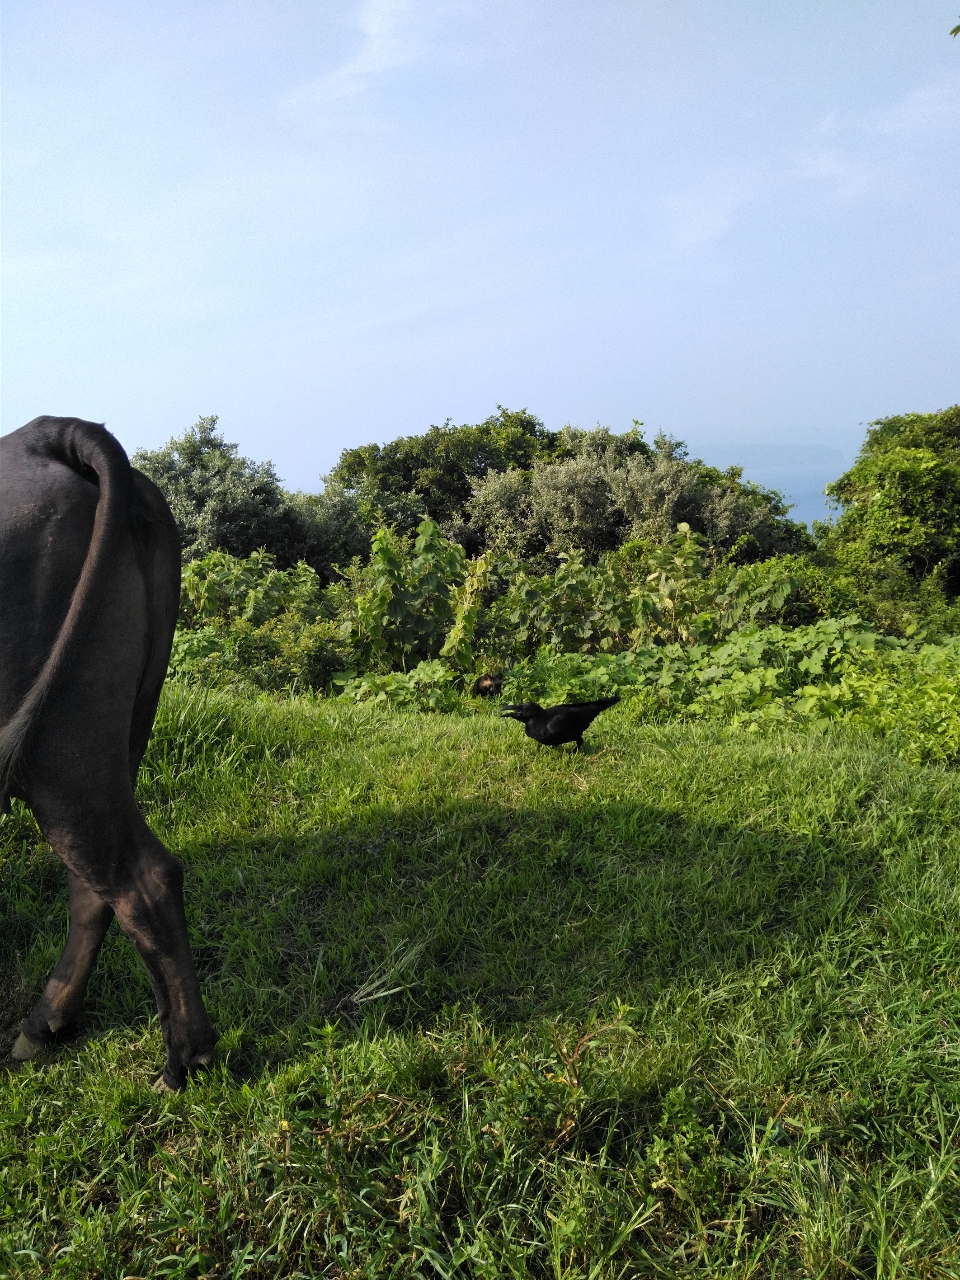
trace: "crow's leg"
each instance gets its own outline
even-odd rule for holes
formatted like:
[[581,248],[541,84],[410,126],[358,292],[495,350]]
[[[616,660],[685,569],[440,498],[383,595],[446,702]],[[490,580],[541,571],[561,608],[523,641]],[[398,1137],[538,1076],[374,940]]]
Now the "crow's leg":
[[23,1061],[33,1057],[43,1045],[66,1037],[78,1020],[82,1011],[86,987],[100,948],[114,915],[113,909],[68,869],[70,908],[69,932],[65,946],[41,997],[27,1018],[12,1053],[14,1059]]
[[584,743],[583,738],[581,735],[576,741],[576,748],[579,752],[584,750]]

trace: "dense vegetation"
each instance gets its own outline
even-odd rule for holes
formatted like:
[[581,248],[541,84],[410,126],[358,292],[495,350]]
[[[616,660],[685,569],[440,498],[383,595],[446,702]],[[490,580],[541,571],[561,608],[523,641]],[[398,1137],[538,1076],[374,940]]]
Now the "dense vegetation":
[[[689,458],[677,441],[569,430],[551,434],[525,412],[346,453],[321,496],[286,494],[269,465],[243,460],[209,420],[138,463],[165,488],[185,537],[183,596],[172,667],[138,792],[149,823],[185,863],[193,942],[222,1047],[214,1069],[176,1098],[150,1092],[162,1053],[147,979],[123,937],[110,934],[93,980],[85,1036],[0,1077],[0,1277],[39,1278],[450,1276],[588,1280],[640,1276],[955,1277],[960,1275],[960,833],[959,408],[874,423],[855,465],[831,487],[839,518],[809,534],[791,522],[781,497]],[[0,1012],[9,1038],[62,947],[67,915],[62,869],[23,808],[0,820]],[[503,671],[505,696],[550,701],[621,691],[624,700],[590,729],[584,754],[539,748],[468,691],[478,670]]]
[[[909,415],[873,424],[856,465],[829,488],[841,514],[811,535],[790,521],[781,496],[744,482],[737,467],[721,472],[688,459],[682,446],[661,436],[649,447],[637,425],[623,437],[606,431],[548,433],[532,415],[505,411],[475,427],[433,427],[426,435],[345,452],[322,502],[337,503],[351,516],[338,527],[355,530],[366,521],[370,549],[335,568],[327,561],[318,569],[267,548],[231,555],[226,549],[188,560],[173,668],[182,677],[208,685],[324,691],[434,709],[451,709],[480,670],[504,671],[512,697],[559,698],[615,690],[640,700],[649,719],[721,716],[733,727],[761,728],[775,722],[843,720],[898,740],[912,757],[952,760],[960,749],[957,565],[960,561],[960,407],[937,414]],[[205,428],[215,459],[232,449]],[[414,511],[433,505],[411,533],[403,532]],[[378,523],[389,508],[398,523]]]

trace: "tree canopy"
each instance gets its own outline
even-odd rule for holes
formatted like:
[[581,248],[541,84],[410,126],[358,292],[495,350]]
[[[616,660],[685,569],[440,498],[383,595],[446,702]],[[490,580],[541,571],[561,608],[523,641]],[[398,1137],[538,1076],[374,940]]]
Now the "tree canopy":
[[474,484],[490,473],[530,467],[536,458],[550,454],[559,436],[546,430],[542,422],[526,410],[511,411],[499,406],[497,412],[479,424],[454,426],[449,419],[441,426],[432,425],[423,435],[403,436],[385,445],[369,444],[344,451],[330,478],[357,494],[365,516],[372,524],[384,521],[407,533],[416,528],[425,513],[442,525],[460,516],[472,495]]
[[843,559],[864,558],[874,566],[891,561],[902,566],[911,577],[920,582],[932,574],[940,575],[950,595],[960,590],[960,404],[937,413],[900,415],[872,422],[854,466],[826,488],[828,494],[842,511],[835,525],[825,536],[825,546],[832,546]]
[[652,446],[644,439],[641,422],[619,435],[601,426],[589,431],[570,427],[551,433],[527,410],[511,411],[503,408],[480,424],[431,426],[423,435],[402,437],[384,446],[373,444],[344,451],[331,476],[355,495],[369,525],[389,524],[406,535],[428,514],[473,555],[494,544],[524,559],[548,559],[577,550],[592,560],[631,537],[663,542],[684,522],[703,535],[714,550],[725,554],[740,540],[743,559],[805,549],[811,543],[803,527],[787,519],[788,507],[781,495],[744,481],[738,467],[720,471],[688,457],[683,443],[659,434]]
[[582,551],[589,561],[631,539],[659,545],[668,541],[682,522],[704,538],[713,556],[734,553],[743,561],[812,548],[812,542],[804,527],[788,519],[789,506],[780,494],[742,479],[742,468],[716,469],[688,456],[684,444],[660,433],[649,447],[637,428],[619,437],[605,430],[563,433],[553,459],[536,459],[531,470],[489,474],[477,487],[467,509],[481,545],[498,546],[527,561]]
[[304,561],[329,585],[356,555],[366,562],[374,535],[385,529],[402,542],[428,518],[471,559],[485,553],[524,565],[531,573],[551,573],[568,556],[591,566],[625,545],[665,546],[681,524],[700,537],[706,562],[741,564],[788,554],[792,573],[803,585],[790,607],[811,619],[842,607],[895,632],[926,618],[941,627],[960,592],[960,405],[932,414],[904,414],[871,422],[858,458],[826,491],[840,511],[836,521],[815,526],[816,541],[790,514],[783,495],[746,480],[738,466],[719,469],[689,456],[684,443],[661,434],[648,444],[639,422],[620,435],[606,428],[549,430],[529,411],[502,408],[479,424],[431,426],[424,434],[345,450],[320,494],[290,493],[283,488],[271,463],[248,460],[217,431],[217,417],[202,418],[188,431],[157,451],[139,451],[132,461],[156,481],[168,498],[181,531],[185,563],[221,551],[243,559],[263,549],[280,572]]
[[332,575],[332,566],[365,552],[370,542],[357,513],[357,502],[334,483],[321,495],[292,494],[283,489],[271,462],[258,463],[239,455],[238,446],[228,442],[216,430],[217,416],[202,417],[182,436],[155,451],[139,450],[132,455],[132,464],[154,481],[168,500],[180,531],[184,564],[218,549],[241,558],[265,548],[283,570],[304,559],[327,581]]

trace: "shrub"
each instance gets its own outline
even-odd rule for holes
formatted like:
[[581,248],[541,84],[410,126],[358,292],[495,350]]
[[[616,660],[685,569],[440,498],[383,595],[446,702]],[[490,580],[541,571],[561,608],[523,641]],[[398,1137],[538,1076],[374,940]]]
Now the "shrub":
[[420,524],[415,542],[384,526],[373,536],[370,560],[364,568],[355,562],[347,575],[345,586],[335,593],[341,622],[341,634],[358,653],[364,666],[385,670],[407,666],[438,655],[454,618],[453,592],[466,575],[466,558],[463,548],[443,537],[436,522],[426,517]]
[[[529,655],[545,643],[560,651],[613,652],[644,644],[695,643],[718,639],[744,620],[781,604],[792,582],[778,565],[766,573],[736,569],[707,573],[699,537],[682,525],[666,547],[630,546],[591,567],[577,554],[564,559],[552,574],[533,576],[514,560],[497,564],[491,551],[468,563],[463,548],[443,536],[435,522],[425,518],[413,542],[384,527],[375,534],[369,564],[354,561],[338,583],[325,590],[317,574],[305,563],[282,571],[265,551],[241,559],[218,551],[188,565],[183,577],[181,626],[172,664],[177,671],[238,672],[247,659],[255,681],[272,688],[296,678],[317,687],[322,674],[349,665],[359,672],[405,670],[440,656],[459,671],[473,670],[478,652],[503,662]],[[350,655],[350,662],[336,662],[336,654]]]
[[553,703],[623,693],[633,714],[646,718],[721,717],[736,731],[786,723],[845,724],[897,740],[910,759],[952,762],[960,756],[960,637],[932,645],[917,632],[903,639],[882,634],[855,614],[792,627],[764,622],[785,608],[796,563],[790,558],[706,572],[698,536],[682,527],[665,547],[629,546],[591,566],[572,556],[551,575],[532,576],[514,562],[497,566],[491,553],[467,563],[462,549],[443,537],[434,521],[424,520],[415,543],[383,529],[376,535],[371,566],[354,565],[343,581],[326,590],[307,564],[280,571],[266,552],[241,559],[217,552],[187,566],[179,628],[170,665],[181,677],[210,684],[243,684],[262,689],[335,688],[348,699],[440,711],[462,707],[465,685],[476,665],[506,665],[505,698]]
[[652,720],[685,717],[725,717],[732,730],[757,730],[785,723],[811,724],[819,728],[842,724],[895,740],[910,760],[952,763],[960,759],[960,636],[937,645],[882,636],[853,616],[795,628],[745,626],[717,644],[653,646],[615,655],[560,653],[547,648],[513,666],[504,684],[504,698],[545,703],[592,699],[618,692],[629,700],[630,714]]
[[460,689],[461,677],[441,660],[422,661],[408,672],[370,673],[360,676],[351,671],[339,673],[333,680],[334,686],[340,688],[342,697],[356,701],[370,701],[400,707],[434,711],[449,711],[461,705]]
[[756,618],[762,611],[780,607],[792,588],[792,580],[779,564],[750,573],[728,566],[710,573],[704,561],[702,539],[683,523],[665,546],[629,544],[618,552],[604,556],[596,566],[586,565],[578,553],[564,558],[553,574],[531,575],[516,562],[501,570],[506,586],[479,624],[480,645],[504,659],[528,655],[544,643],[560,651],[615,651],[647,643],[699,642],[720,637],[748,618]]

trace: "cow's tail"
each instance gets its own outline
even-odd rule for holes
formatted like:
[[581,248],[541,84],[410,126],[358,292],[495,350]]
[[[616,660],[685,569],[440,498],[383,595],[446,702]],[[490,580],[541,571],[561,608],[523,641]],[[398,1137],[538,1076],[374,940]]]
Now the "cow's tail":
[[57,460],[100,486],[90,545],[65,618],[55,642],[33,684],[14,715],[0,731],[0,812],[9,806],[8,796],[16,764],[47,696],[68,667],[98,606],[113,560],[131,530],[133,492],[132,469],[122,446],[102,425],[71,418],[39,417],[22,429],[34,433],[27,447],[38,457]]

